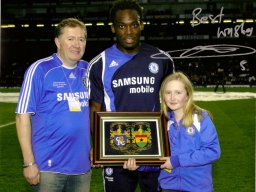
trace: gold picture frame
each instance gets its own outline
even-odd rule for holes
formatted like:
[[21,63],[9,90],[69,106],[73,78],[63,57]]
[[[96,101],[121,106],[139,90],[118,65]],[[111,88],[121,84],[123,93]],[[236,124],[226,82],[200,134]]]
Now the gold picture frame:
[[169,149],[166,118],[159,112],[98,112],[94,114],[93,146],[93,165],[120,165],[129,158],[135,158],[138,165],[146,164],[149,165],[158,165],[164,162],[158,159],[161,157],[169,156]]

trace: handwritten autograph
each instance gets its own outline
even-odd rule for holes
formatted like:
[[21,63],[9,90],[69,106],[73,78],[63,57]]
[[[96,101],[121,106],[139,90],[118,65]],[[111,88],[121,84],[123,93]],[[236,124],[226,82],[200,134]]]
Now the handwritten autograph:
[[[250,47],[238,45],[226,44],[219,44],[215,45],[208,45],[204,46],[200,45],[192,48],[190,49],[183,49],[170,51],[166,51],[167,53],[171,55],[173,59],[179,59],[198,58],[202,58],[221,57],[242,56],[246,55],[250,55],[256,53],[256,49]],[[168,59],[169,57],[162,53],[152,54],[151,58],[160,59],[164,59],[164,58]]]
[[[205,22],[208,22],[213,24],[216,23],[222,23],[222,22],[224,15],[223,13],[224,7],[221,7],[220,13],[219,14],[215,16],[211,14],[205,15],[206,14],[201,14],[202,10],[202,8],[195,8],[192,12],[193,19],[191,25],[193,27],[197,26]],[[222,36],[225,37],[238,37],[241,35],[243,35],[249,37],[253,34],[253,27],[251,27],[245,28],[245,23],[243,22],[240,24],[238,24],[233,27],[225,28],[221,29],[221,27],[218,27],[217,34],[217,36],[218,38]]]
[[224,16],[223,11],[224,7],[221,7],[220,14],[219,14],[214,17],[214,15],[210,14],[204,16],[200,16],[201,11],[202,13],[202,8],[195,8],[192,12],[193,19],[192,22],[191,26],[193,27],[196,26],[200,25],[202,23],[210,20],[210,23],[215,23],[217,20],[220,24],[222,21],[222,17]]
[[244,65],[248,63],[247,62],[246,60],[242,60],[240,63],[241,69],[243,71],[247,70],[246,69]]

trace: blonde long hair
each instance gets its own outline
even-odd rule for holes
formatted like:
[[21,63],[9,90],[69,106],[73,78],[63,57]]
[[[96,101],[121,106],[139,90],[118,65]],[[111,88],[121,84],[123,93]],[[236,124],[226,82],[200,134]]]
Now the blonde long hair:
[[188,99],[183,109],[183,119],[182,124],[186,127],[191,127],[193,123],[193,119],[192,117],[194,113],[198,114],[198,116],[199,122],[202,118],[202,112],[205,111],[205,110],[201,108],[194,103],[193,96],[193,86],[191,82],[187,76],[184,73],[180,72],[176,72],[166,77],[162,83],[160,90],[161,110],[161,111],[168,119],[168,112],[171,111],[166,104],[164,100],[164,96],[167,83],[171,82],[169,81],[177,80],[183,83],[187,94]]

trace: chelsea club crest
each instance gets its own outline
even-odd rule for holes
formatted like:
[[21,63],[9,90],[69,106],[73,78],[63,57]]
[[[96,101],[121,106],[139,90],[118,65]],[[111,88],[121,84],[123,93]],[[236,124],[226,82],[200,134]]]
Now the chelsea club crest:
[[87,75],[83,77],[82,80],[84,87],[88,89],[89,85],[89,79]]
[[189,127],[186,129],[186,133],[189,135],[193,136],[195,133],[195,128],[193,127]]
[[113,174],[113,168],[109,168],[109,167],[105,169],[106,176],[107,175],[109,176]]
[[153,62],[152,61],[149,65],[149,69],[151,73],[155,74],[159,72],[159,65],[157,63]]

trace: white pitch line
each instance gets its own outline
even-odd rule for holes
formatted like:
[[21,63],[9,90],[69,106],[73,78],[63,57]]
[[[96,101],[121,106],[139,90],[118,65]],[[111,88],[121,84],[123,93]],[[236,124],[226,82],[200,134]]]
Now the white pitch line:
[[0,125],[0,128],[4,128],[10,125],[16,124],[14,123],[16,122],[12,122],[2,125]]

